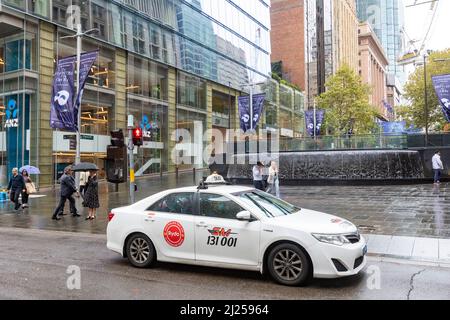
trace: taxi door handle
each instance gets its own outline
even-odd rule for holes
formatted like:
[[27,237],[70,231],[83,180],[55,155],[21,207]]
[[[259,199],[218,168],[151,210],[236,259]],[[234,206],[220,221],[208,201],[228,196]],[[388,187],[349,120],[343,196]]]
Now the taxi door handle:
[[152,218],[148,217],[144,219],[144,221],[149,222],[154,222],[155,220],[155,218]]
[[201,223],[196,224],[197,227],[206,228],[209,226],[205,223],[203,222],[199,222]]

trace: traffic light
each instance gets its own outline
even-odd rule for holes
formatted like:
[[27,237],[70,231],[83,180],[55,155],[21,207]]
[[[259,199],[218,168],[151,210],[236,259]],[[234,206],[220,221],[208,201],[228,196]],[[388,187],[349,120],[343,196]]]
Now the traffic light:
[[133,145],[138,146],[142,146],[143,144],[143,132],[141,128],[134,128],[132,132],[133,141]]
[[125,146],[125,142],[124,135],[122,129],[118,129],[120,130],[111,131],[111,144],[112,146],[121,147]]
[[105,160],[105,165],[107,177],[107,181],[115,184],[127,182],[127,172],[128,168],[127,157],[127,148],[125,142],[123,131],[121,129],[119,130],[111,131],[111,145],[107,145],[107,156]]

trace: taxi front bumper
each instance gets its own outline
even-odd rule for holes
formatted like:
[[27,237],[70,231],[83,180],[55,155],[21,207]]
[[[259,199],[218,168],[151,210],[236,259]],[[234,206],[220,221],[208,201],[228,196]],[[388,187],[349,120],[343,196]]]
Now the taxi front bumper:
[[352,244],[347,244],[340,246],[325,243],[317,241],[317,243],[308,250],[313,264],[314,274],[313,273],[314,278],[335,278],[349,276],[358,274],[366,265],[366,261],[367,245],[365,240],[362,236],[359,242]]

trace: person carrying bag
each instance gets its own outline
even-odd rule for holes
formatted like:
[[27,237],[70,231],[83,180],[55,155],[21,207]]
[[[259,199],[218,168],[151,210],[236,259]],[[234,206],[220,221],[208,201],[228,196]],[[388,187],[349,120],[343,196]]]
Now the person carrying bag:
[[35,186],[28,173],[26,170],[23,170],[22,172],[22,176],[24,180],[25,184],[25,189],[22,193],[22,208],[26,208],[29,207],[28,203],[29,195],[32,194],[36,193],[36,189]]

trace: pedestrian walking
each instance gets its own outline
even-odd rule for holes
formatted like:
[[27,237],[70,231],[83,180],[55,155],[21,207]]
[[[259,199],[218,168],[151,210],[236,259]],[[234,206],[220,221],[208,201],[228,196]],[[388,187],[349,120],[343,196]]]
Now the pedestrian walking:
[[84,195],[85,190],[89,175],[88,176],[87,172],[80,172],[80,185],[79,190],[81,195]]
[[267,181],[269,186],[268,187],[266,192],[273,194],[277,197],[279,198],[280,197],[279,186],[279,170],[276,162],[272,160],[269,170],[269,175]]
[[18,211],[21,207],[19,200],[21,193],[26,191],[26,188],[24,180],[22,176],[23,175],[19,175],[18,168],[13,168],[12,171],[12,176],[9,182],[8,187],[7,189],[10,195],[10,199],[15,205],[13,210]]
[[75,204],[75,200],[72,195],[78,191],[75,185],[75,180],[73,174],[72,168],[73,167],[69,166],[64,169],[64,173],[60,180],[61,187],[60,196],[60,201],[52,217],[53,220],[60,220],[60,215],[64,215],[63,211],[64,211],[65,202],[69,199],[70,207],[70,211],[73,217],[78,217],[80,216],[77,211]]
[[33,182],[30,177],[27,170],[22,170],[22,175],[25,185],[25,189],[22,193],[22,208],[24,209],[29,207],[28,203],[29,195],[37,192]]
[[440,183],[441,171],[442,170],[444,169],[441,159],[440,155],[441,155],[439,150],[438,150],[432,158],[432,165],[434,173],[434,182],[435,184],[439,184]]
[[256,165],[252,167],[254,168],[252,169],[253,175],[253,180],[254,186],[256,189],[264,191],[265,189],[263,183],[263,170],[264,166],[262,162],[258,161]]
[[86,220],[94,220],[96,217],[96,211],[99,207],[98,186],[98,181],[97,172],[92,170],[89,175],[85,190],[84,197],[83,206],[88,208],[89,213],[87,218],[86,216]]

